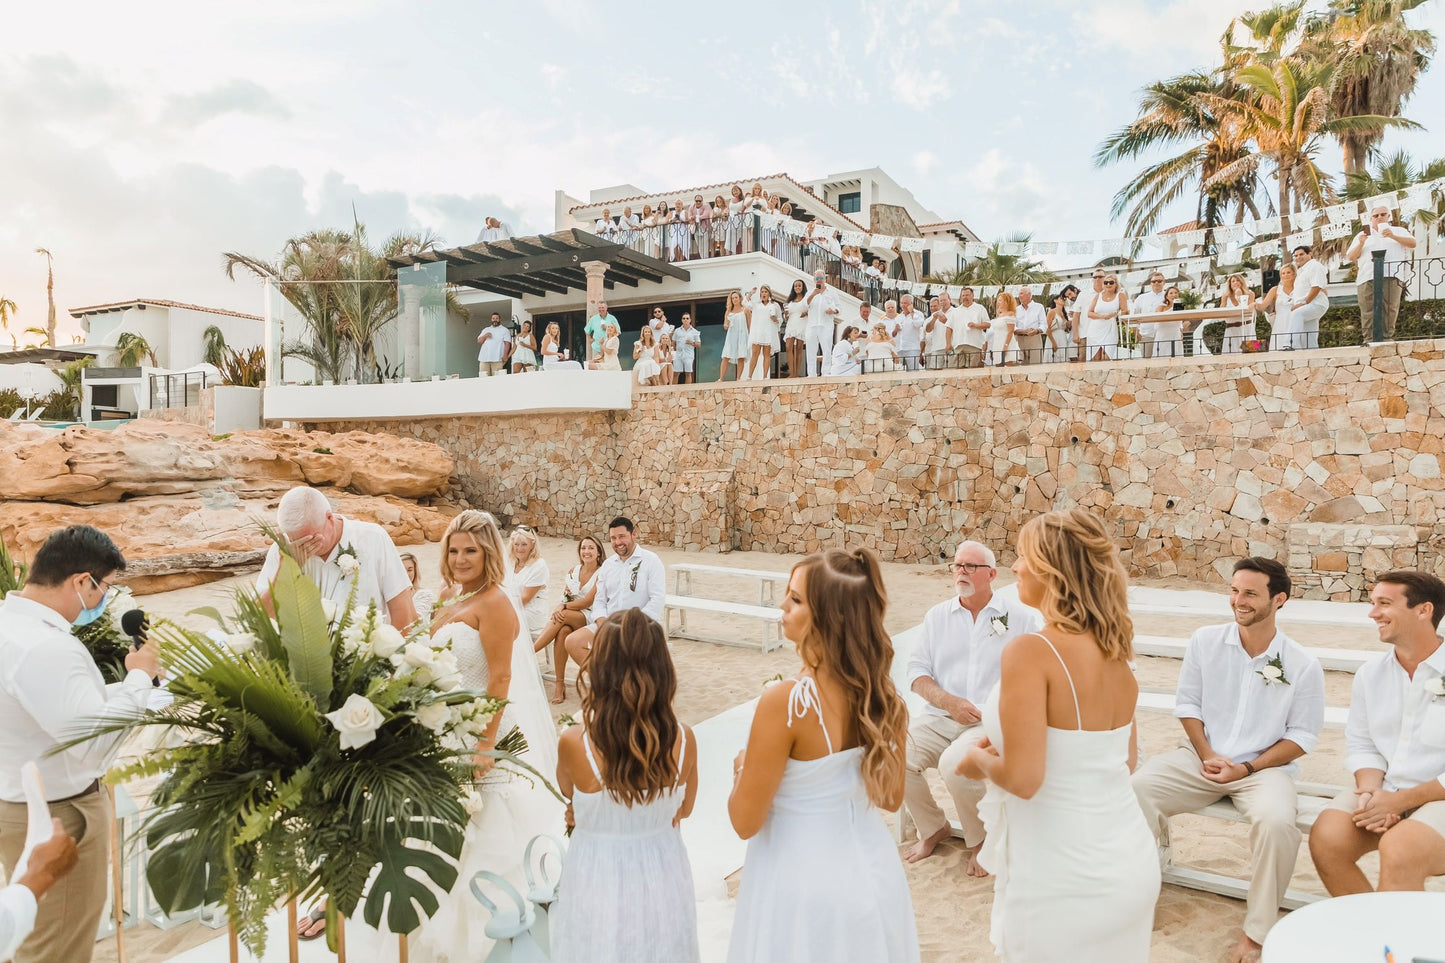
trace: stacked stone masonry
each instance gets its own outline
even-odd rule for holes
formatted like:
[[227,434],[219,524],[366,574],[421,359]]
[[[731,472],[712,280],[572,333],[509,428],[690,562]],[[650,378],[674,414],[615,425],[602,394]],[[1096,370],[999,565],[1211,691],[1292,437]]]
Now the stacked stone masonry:
[[1224,583],[1235,558],[1250,553],[1286,561],[1306,598],[1363,599],[1373,575],[1399,565],[1443,572],[1440,549],[1445,539],[1445,340],[1306,353],[912,375],[878,375],[848,382],[814,379],[723,387],[640,389],[628,412],[384,422],[368,427],[434,442],[455,455],[462,490],[471,503],[559,536],[597,532],[614,513],[631,514],[648,540],[687,549],[808,552],[826,547],[865,544],[894,561],[938,562],[965,536],[1001,547],[1007,563],[1020,525],[1041,511],[1077,506],[1099,513],[1112,525],[1133,575]]

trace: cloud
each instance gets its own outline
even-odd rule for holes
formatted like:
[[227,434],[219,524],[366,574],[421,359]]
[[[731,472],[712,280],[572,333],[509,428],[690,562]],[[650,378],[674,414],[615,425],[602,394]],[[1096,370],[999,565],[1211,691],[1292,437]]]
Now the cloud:
[[[1162,4],[1145,0],[1095,0],[1077,8],[1073,16],[1082,49],[1120,51],[1127,60],[1163,74],[1177,74],[1217,60],[1220,52],[1219,40],[1231,18],[1262,5],[1258,0],[1170,0]],[[1180,54],[1195,58],[1189,62],[1179,62]]]
[[236,78],[225,83],[199,92],[171,97],[164,116],[168,122],[187,127],[198,126],[223,115],[233,113],[285,119],[290,116],[290,112],[280,98],[265,88],[251,80]]

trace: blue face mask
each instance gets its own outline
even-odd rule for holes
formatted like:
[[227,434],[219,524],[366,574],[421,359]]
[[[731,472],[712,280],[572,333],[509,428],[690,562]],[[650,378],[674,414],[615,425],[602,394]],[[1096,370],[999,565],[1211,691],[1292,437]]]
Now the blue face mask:
[[[78,627],[86,626],[96,621],[105,611],[113,596],[113,592],[106,590],[98,604],[92,607],[85,607],[83,596],[77,591],[77,597],[82,603],[82,608],[78,615],[72,620],[72,625]],[[89,576],[94,586],[100,589],[100,585],[95,582],[93,576]]]

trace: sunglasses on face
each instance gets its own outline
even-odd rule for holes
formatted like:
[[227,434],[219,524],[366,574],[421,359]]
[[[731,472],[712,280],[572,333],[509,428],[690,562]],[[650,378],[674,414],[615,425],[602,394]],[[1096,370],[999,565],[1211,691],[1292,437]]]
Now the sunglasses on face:
[[1104,286],[1116,286],[1118,282],[1112,281],[1104,281]]

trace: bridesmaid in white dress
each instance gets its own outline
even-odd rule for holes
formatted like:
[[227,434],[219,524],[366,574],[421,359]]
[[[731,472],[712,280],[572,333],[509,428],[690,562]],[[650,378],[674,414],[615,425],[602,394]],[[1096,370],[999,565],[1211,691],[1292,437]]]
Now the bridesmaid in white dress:
[[591,608],[595,598],[597,573],[606,556],[601,540],[594,535],[585,535],[579,541],[577,549],[579,562],[565,577],[562,603],[553,611],[548,622],[534,644],[535,651],[540,652],[548,645],[553,645],[554,685],[552,704],[557,705],[565,701],[566,667],[568,655],[565,645],[566,635],[591,623]]
[[745,377],[744,369],[749,351],[748,313],[740,291],[733,291],[728,296],[725,309],[724,328],[726,332],[718,381],[724,381],[730,363],[735,366],[735,380],[740,381]]
[[632,370],[639,385],[649,386],[655,383],[662,370],[656,358],[656,348],[653,330],[649,327],[643,327],[639,333],[638,341],[634,343],[633,354],[634,362]]
[[1031,519],[1019,533],[1016,570],[1020,601],[1043,612],[1044,632],[1017,637],[1004,648],[1000,683],[982,711],[987,738],[968,751],[958,768],[960,775],[991,782],[979,811],[988,832],[978,861],[996,877],[990,937],[1000,958],[1011,963],[1144,963],[1148,960],[1154,911],[1160,887],[1158,852],[1132,789],[1130,774],[1138,759],[1134,718],[1138,689],[1131,667],[1133,627],[1127,607],[1127,576],[1112,538],[1095,516],[1076,508]]
[[766,688],[758,702],[746,750],[738,755],[729,812],[735,831],[748,841],[729,952],[729,963],[895,963],[920,960],[915,921],[902,863],[879,809],[897,811],[904,794],[907,711],[889,676],[894,649],[882,623],[887,601],[878,559],[870,550],[834,550],[808,557],[793,569],[782,606],[782,631],[796,645],[804,667],[796,679]]
[[784,308],[786,318],[783,334],[790,377],[802,377],[805,373],[805,345],[808,325],[807,284],[801,279],[795,279]]
[[604,623],[597,632],[585,671],[589,681],[582,700],[581,725],[566,730],[559,742],[557,781],[563,795],[571,798],[575,826],[551,918],[551,963],[696,963],[700,959],[692,871],[678,824],[692,812],[698,781],[696,742],[689,728],[678,721],[673,708],[677,679],[661,626],[635,607]]
[[988,365],[993,366],[1017,365],[1017,345],[1015,339],[1015,329],[1017,321],[1017,303],[1013,296],[1007,292],[1002,292],[997,296],[996,309],[996,316],[992,319],[987,333],[989,349]]
[[777,350],[781,315],[780,305],[773,300],[771,289],[765,286],[753,289],[747,302],[750,355],[748,366],[748,377],[753,380],[770,378],[773,353]]
[[1089,356],[1088,360],[1096,361],[1116,359],[1119,354],[1119,341],[1118,318],[1128,312],[1127,295],[1120,290],[1117,275],[1107,275],[1103,280],[1103,289],[1095,295],[1084,295],[1092,298],[1092,303],[1085,306],[1085,340]]

